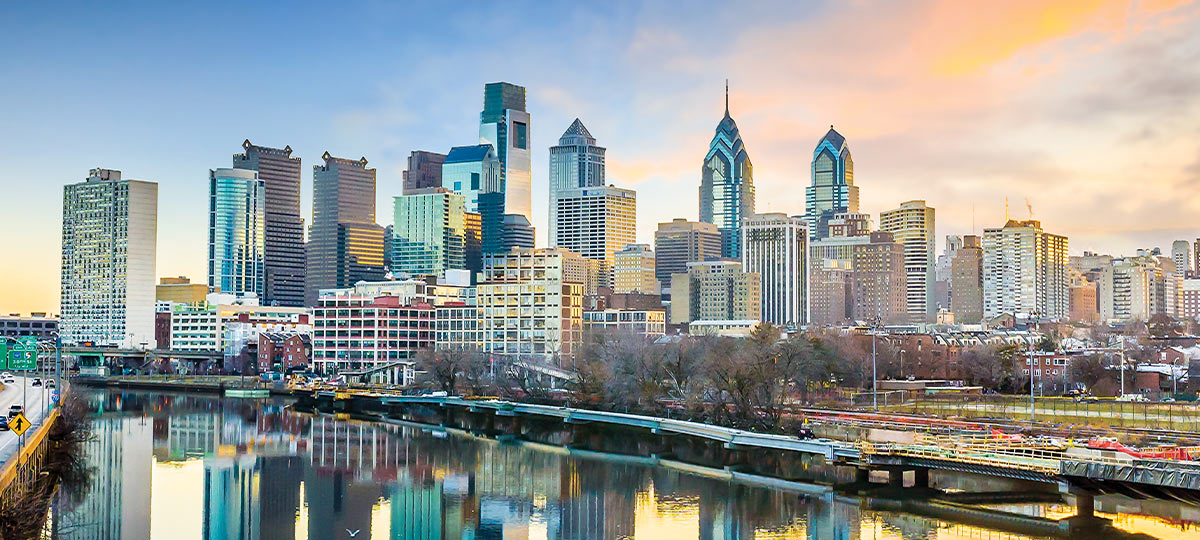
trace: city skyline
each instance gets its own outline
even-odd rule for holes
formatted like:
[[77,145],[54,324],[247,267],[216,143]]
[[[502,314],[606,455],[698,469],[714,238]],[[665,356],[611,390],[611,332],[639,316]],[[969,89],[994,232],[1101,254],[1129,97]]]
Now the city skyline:
[[[401,173],[411,150],[445,151],[477,140],[480,86],[503,80],[528,88],[527,106],[538,127],[531,130],[533,211],[539,246],[546,245],[547,151],[576,116],[607,146],[608,182],[639,192],[638,241],[649,244],[658,224],[679,217],[696,221],[697,161],[721,116],[723,81],[727,76],[740,132],[754,152],[758,211],[803,215],[808,154],[830,123],[852,143],[862,211],[874,216],[907,200],[923,199],[938,210],[937,243],[948,234],[975,234],[1004,224],[1005,197],[1013,201],[1012,217],[1026,220],[1025,198],[1048,230],[1070,237],[1073,254],[1088,250],[1120,255],[1198,236],[1183,218],[1200,206],[1189,187],[1200,178],[1200,160],[1194,144],[1200,100],[1194,91],[1200,72],[1190,55],[1200,38],[1188,31],[1200,17],[1197,4],[1063,4],[1048,8],[955,7],[934,3],[897,6],[754,6],[744,9],[759,25],[722,44],[706,44],[699,38],[713,22],[659,8],[623,5],[597,10],[529,6],[586,28],[539,26],[529,36],[479,54],[479,36],[455,45],[453,37],[421,44],[426,33],[469,34],[471,22],[498,15],[486,9],[457,21],[439,20],[409,38],[378,34],[389,21],[405,14],[381,6],[320,15],[356,20],[368,30],[341,43],[299,36],[308,9],[287,14],[271,25],[251,44],[162,38],[160,24],[124,28],[127,6],[100,14],[56,14],[57,20],[15,16],[0,25],[10,50],[38,51],[0,60],[14,82],[0,91],[12,121],[1,145],[15,156],[0,189],[29,199],[12,209],[4,238],[8,250],[23,253],[22,263],[0,270],[6,283],[0,306],[5,312],[58,311],[59,204],[63,185],[82,182],[88,169],[100,167],[159,184],[158,276],[205,277],[206,171],[223,163],[245,138],[270,147],[290,146],[308,169],[327,151],[336,156],[365,156],[378,171],[377,205],[389,210],[391,198],[401,194]],[[258,44],[305,55],[260,64],[262,76],[223,89],[202,83]],[[591,37],[606,54],[586,61],[535,45],[558,40],[576,43]],[[185,7],[142,8],[150,20],[186,16],[202,23],[226,10]],[[850,22],[867,26],[866,37],[832,51],[814,48]],[[355,79],[311,83],[322,62],[365,68]],[[439,67],[470,54],[497,60],[471,76]],[[787,54],[764,65],[754,54],[774,45],[773,39],[788,39]],[[312,178],[302,177],[300,216],[311,225]],[[904,51],[890,50],[888,40],[909,40]],[[380,64],[379,44],[398,56]],[[813,64],[840,77],[812,77]],[[152,52],[141,45],[152,38],[158,45]],[[268,15],[246,7],[249,18]]]

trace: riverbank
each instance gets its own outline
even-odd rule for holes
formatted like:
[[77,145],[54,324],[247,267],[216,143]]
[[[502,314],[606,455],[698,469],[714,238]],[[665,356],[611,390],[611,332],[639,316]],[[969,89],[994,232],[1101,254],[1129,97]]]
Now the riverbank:
[[265,390],[271,395],[291,395],[292,391],[282,383],[265,384],[253,378],[245,378],[234,376],[188,376],[166,375],[150,375],[145,376],[89,377],[80,376],[72,378],[72,382],[83,386],[146,390],[162,390],[189,393],[193,392],[223,395],[229,390]]

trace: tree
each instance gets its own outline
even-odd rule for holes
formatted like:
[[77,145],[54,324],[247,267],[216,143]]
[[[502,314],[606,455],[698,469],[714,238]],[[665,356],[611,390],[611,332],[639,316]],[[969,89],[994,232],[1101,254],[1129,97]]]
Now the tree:
[[416,368],[423,373],[424,381],[431,384],[448,393],[454,393],[461,377],[470,381],[472,393],[479,390],[482,379],[481,370],[485,369],[486,359],[481,353],[472,349],[447,348],[434,350],[421,350],[415,357]]

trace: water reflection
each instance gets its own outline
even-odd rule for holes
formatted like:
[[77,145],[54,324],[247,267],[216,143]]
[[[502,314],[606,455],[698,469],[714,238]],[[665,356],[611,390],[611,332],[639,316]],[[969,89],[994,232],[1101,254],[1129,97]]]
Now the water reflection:
[[[89,491],[78,505],[59,504],[51,522],[51,538],[92,539],[235,539],[239,540],[364,539],[616,539],[620,538],[721,539],[780,538],[838,539],[961,538],[1030,538],[907,514],[863,510],[862,500],[834,496],[806,497],[794,493],[740,485],[676,471],[605,460],[581,459],[551,447],[500,443],[464,434],[438,432],[414,426],[363,422],[297,414],[280,403],[138,393],[95,393],[90,396],[93,409],[100,413],[95,422],[96,439],[88,445],[88,460],[96,470]],[[1197,533],[1191,523],[1139,518],[1152,525],[1156,537],[1185,538]],[[1054,511],[1053,505],[1033,506],[1027,511],[1042,516]]]

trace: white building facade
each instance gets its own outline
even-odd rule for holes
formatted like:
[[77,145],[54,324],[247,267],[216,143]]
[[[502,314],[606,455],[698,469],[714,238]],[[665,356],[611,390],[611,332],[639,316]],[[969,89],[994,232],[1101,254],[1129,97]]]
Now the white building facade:
[[797,327],[807,323],[807,224],[802,218],[788,216],[782,213],[751,214],[744,219],[742,226],[742,265],[745,272],[756,273],[761,276],[761,320],[781,326]]
[[895,241],[904,245],[904,263],[906,278],[906,309],[910,322],[917,323],[932,321],[936,311],[933,287],[935,280],[935,211],[922,200],[903,202],[898,208],[880,213],[880,230],[893,233]]
[[92,169],[84,182],[65,186],[63,199],[61,267],[60,334],[64,343],[71,344],[90,342],[101,345],[135,348],[152,348],[156,346],[154,328],[158,184],[151,182],[121,179],[120,170]]
[[1068,237],[1043,232],[1039,221],[1033,220],[1023,221],[1009,220],[1004,227],[985,229],[982,242],[983,258],[983,288],[984,316],[989,319],[1004,314],[1035,314],[1038,318],[1061,319],[1069,316],[1069,281],[1067,273],[1068,259]]

